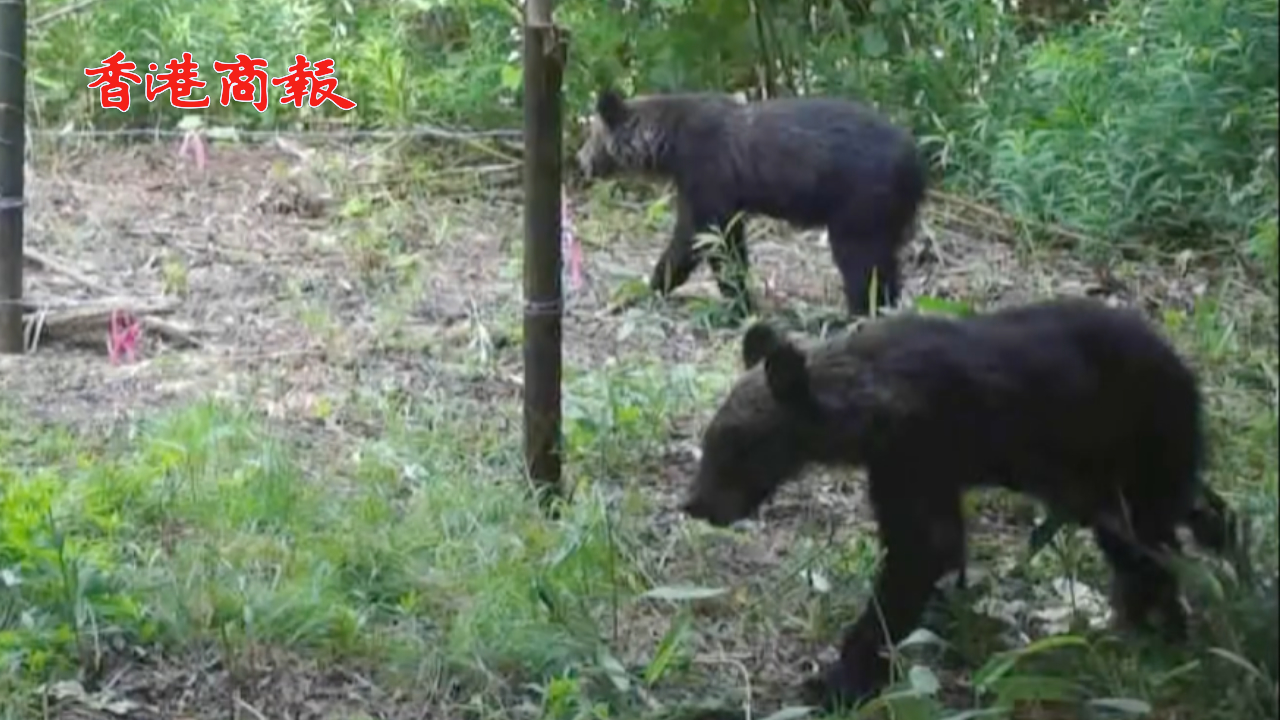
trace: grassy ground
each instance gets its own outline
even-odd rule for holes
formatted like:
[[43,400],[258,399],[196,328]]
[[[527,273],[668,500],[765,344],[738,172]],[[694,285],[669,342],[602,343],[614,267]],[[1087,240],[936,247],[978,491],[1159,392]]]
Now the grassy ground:
[[[526,496],[520,466],[520,213],[517,194],[493,188],[452,195],[427,182],[433,174],[375,147],[286,152],[272,146],[216,146],[203,173],[165,146],[42,149],[29,181],[28,242],[118,293],[177,300],[175,320],[196,330],[202,348],[169,347],[150,334],[140,364],[111,366],[100,337],[43,345],[35,356],[0,361],[0,718],[648,718],[700,703],[739,705],[760,719],[782,708],[864,601],[875,560],[874,533],[855,477],[820,473],[782,494],[751,533],[714,531],[673,512],[691,467],[699,429],[737,374],[738,334],[713,323],[715,291],[704,272],[673,304],[606,313],[611,297],[645,278],[670,222],[660,205],[576,196],[578,232],[586,246],[586,286],[570,294],[565,325],[565,429],[575,501],[560,521],[546,520]],[[934,207],[913,252],[908,293],[990,307],[1058,293],[1094,293],[1148,309],[1198,365],[1208,392],[1216,457],[1211,480],[1251,519],[1258,584],[1237,585],[1219,564],[1193,565],[1188,593],[1202,620],[1190,648],[1162,648],[1106,633],[1102,567],[1082,534],[1028,561],[1025,545],[1033,513],[1021,503],[987,494],[973,508],[973,596],[955,599],[905,653],[904,679],[886,717],[1101,717],[1261,719],[1276,716],[1277,313],[1274,299],[1224,259],[1152,258],[1099,273],[1056,252],[1023,248],[981,232],[958,232],[953,212]],[[818,238],[755,222],[752,245],[760,291],[774,307],[839,308],[837,277]],[[29,296],[42,302],[90,295],[84,284],[47,268],[31,271]]]

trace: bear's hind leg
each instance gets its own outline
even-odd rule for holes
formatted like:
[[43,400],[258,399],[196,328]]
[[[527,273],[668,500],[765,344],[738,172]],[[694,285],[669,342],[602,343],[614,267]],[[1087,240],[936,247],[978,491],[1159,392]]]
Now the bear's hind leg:
[[1182,547],[1177,534],[1177,526],[1188,521],[1193,514],[1200,486],[1195,417],[1186,406],[1175,402],[1176,395],[1168,392],[1170,406],[1161,418],[1163,424],[1145,433],[1148,440],[1127,449],[1134,456],[1123,465],[1126,469],[1118,485],[1123,502],[1116,502],[1108,512],[1112,520],[1094,523],[1096,540],[1113,571],[1112,603],[1120,624],[1138,628],[1159,629],[1167,641],[1182,642],[1187,636],[1187,614],[1182,604],[1179,582],[1175,571],[1169,563],[1181,554]]
[[[1188,617],[1181,603],[1179,584],[1175,573],[1166,564],[1168,556],[1179,552],[1180,546],[1174,523],[1162,519],[1159,514],[1140,507],[1131,507],[1130,533],[1100,524],[1094,526],[1094,537],[1113,573],[1111,601],[1119,625],[1135,629],[1151,628],[1154,614],[1162,615],[1166,640],[1179,642],[1186,638]],[[1121,523],[1120,516],[1115,513],[1116,523]]]
[[833,259],[842,278],[846,299],[846,307],[851,316],[870,316],[873,298],[871,292],[873,277],[878,291],[874,299],[877,308],[891,307],[897,304],[900,294],[900,274],[896,244],[891,237],[878,233],[859,232],[857,228],[845,225],[834,225],[828,228],[829,243]]

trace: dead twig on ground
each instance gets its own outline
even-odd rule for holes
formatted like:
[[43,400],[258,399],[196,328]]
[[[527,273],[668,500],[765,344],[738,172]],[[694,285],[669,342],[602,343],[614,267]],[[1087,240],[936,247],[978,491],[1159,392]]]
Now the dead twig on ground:
[[179,324],[174,321],[167,320],[151,315],[141,317],[143,327],[159,335],[171,344],[184,347],[199,348],[203,347],[203,343],[195,337],[194,330]]
[[[1067,249],[1092,243],[1093,239],[1083,234],[1052,223],[1022,219],[1001,210],[952,194],[936,190],[931,190],[928,197],[935,203],[958,208],[966,212],[955,212],[942,208],[935,211],[946,219],[960,225],[987,232],[1003,242],[1014,243],[1017,238],[1016,227],[1031,225],[1053,238],[1055,245],[1063,249]],[[964,213],[977,215],[985,219],[985,223],[968,216]]]
[[86,300],[57,298],[39,299],[27,297],[22,300],[23,314],[37,312],[55,312],[80,315],[91,315],[107,307],[108,314],[111,310],[120,310],[137,315],[142,314],[162,315],[174,313],[177,306],[175,302],[162,299],[142,299],[119,295],[106,296]]
[[103,330],[108,324],[114,312],[122,311],[139,318],[143,326],[178,346],[201,347],[202,343],[195,337],[192,330],[156,316],[173,313],[177,305],[169,300],[145,300],[116,296],[83,301],[24,302],[24,315],[28,315],[27,323],[36,325],[27,340],[30,348],[41,339],[99,343]]
[[24,260],[39,268],[64,276],[87,288],[96,292],[108,295],[121,295],[119,291],[82,273],[68,264],[56,258],[28,247],[23,250]]
[[202,343],[195,337],[192,330],[174,322],[156,317],[174,312],[176,305],[173,301],[140,299],[127,296],[115,289],[86,275],[63,261],[31,248],[24,248],[24,259],[42,269],[65,277],[90,290],[107,296],[85,301],[52,300],[24,302],[24,315],[33,316],[25,318],[28,328],[28,347],[34,348],[41,338],[71,340],[97,336],[109,322],[113,312],[124,311],[138,318],[144,326],[176,346],[201,347]]

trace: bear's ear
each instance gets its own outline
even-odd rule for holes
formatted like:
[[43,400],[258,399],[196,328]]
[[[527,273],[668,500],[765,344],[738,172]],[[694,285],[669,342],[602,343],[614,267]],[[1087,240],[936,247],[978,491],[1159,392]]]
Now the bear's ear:
[[786,344],[786,340],[780,336],[774,328],[765,322],[759,322],[752,325],[744,334],[742,344],[742,359],[745,369],[750,369],[776,350]]
[[762,322],[754,324],[744,335],[742,350],[743,361],[748,370],[763,360],[767,383],[775,399],[781,404],[808,412],[815,408],[811,395],[805,354],[770,325]]
[[607,127],[613,128],[619,125],[626,119],[628,112],[624,98],[615,88],[607,87],[600,90],[597,96],[596,107],[597,112]]
[[811,392],[805,356],[802,351],[793,345],[788,343],[779,346],[764,359],[765,374],[771,391],[776,401],[785,406],[808,413],[815,411],[816,407]]

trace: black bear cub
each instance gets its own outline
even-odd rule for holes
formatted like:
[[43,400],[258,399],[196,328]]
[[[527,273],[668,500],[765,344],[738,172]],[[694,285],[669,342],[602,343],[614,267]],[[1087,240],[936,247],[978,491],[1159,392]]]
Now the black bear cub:
[[1198,543],[1223,553],[1223,537],[1205,520],[1221,501],[1200,479],[1205,450],[1197,379],[1172,348],[1138,314],[1085,299],[1059,299],[960,320],[915,315],[882,320],[804,351],[766,325],[757,323],[744,334],[742,353],[747,369],[706,428],[698,472],[684,510],[692,516],[723,526],[749,516],[808,464],[865,467],[885,559],[874,584],[881,617],[870,604],[844,635],[839,662],[806,687],[825,707],[863,701],[882,689],[888,678],[884,633],[894,645],[916,626],[939,578],[964,566],[966,554],[960,495],[970,487],[999,486],[1036,497],[1058,516],[1090,528],[1113,573],[1112,603],[1122,624],[1143,625],[1161,614],[1171,639],[1185,636],[1186,620],[1175,575],[1161,559],[1180,550],[1176,527],[1189,524]]
[[873,272],[879,289],[877,306],[896,305],[900,294],[899,250],[911,237],[917,211],[926,194],[926,170],[913,138],[869,107],[851,101],[825,98],[789,98],[745,103],[728,94],[668,94],[624,98],[612,88],[599,92],[590,132],[576,158],[586,179],[626,174],[673,181],[676,191],[676,220],[672,238],[653,271],[650,287],[664,295],[684,284],[707,252],[695,243],[696,234],[719,230],[726,238],[724,252],[712,252],[709,258],[720,292],[746,314],[755,311],[745,283],[748,255],[745,240],[745,214],[763,214],[805,228],[826,227],[834,260],[843,280],[848,310],[853,315],[868,315]]

